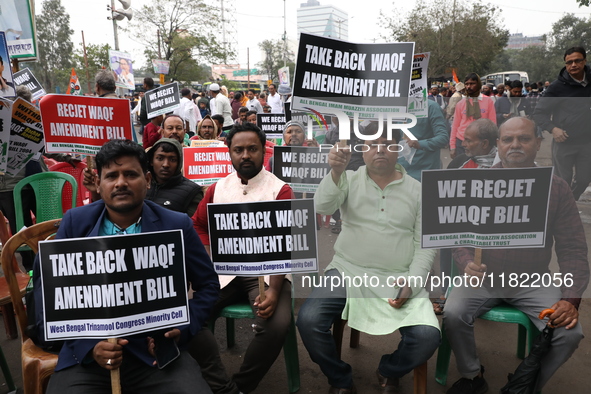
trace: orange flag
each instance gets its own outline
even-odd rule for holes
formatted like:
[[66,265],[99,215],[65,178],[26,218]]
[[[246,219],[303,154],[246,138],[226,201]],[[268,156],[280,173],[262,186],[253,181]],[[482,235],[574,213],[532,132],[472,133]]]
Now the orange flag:
[[80,95],[81,93],[81,87],[76,73],[74,68],[72,68],[71,75],[68,87],[66,94],[71,95]]
[[458,77],[457,76],[455,68],[452,68],[452,73],[453,79],[456,84],[460,82]]

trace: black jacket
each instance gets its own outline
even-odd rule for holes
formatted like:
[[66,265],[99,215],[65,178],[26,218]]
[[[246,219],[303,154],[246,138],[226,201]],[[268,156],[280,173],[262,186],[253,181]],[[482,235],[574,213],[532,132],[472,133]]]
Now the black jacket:
[[[164,138],[157,141],[154,145],[148,152],[148,162],[151,163],[159,144],[164,142],[173,143],[179,152],[179,164],[177,168],[177,172],[172,177],[162,184],[158,184],[153,176],[150,188],[147,192],[146,199],[154,202],[159,205],[171,210],[179,212],[186,213],[191,217],[196,210],[199,203],[203,197],[203,192],[202,187],[184,177],[181,172],[183,160],[182,149],[178,141]],[[149,164],[149,170],[154,174],[153,168]]]
[[591,70],[589,66],[585,66],[585,72],[587,84],[588,85],[584,86],[572,79],[564,67],[557,78],[544,92],[535,109],[533,117],[538,126],[550,133],[555,126],[566,131],[569,137],[564,143],[569,144],[581,143],[591,141]]

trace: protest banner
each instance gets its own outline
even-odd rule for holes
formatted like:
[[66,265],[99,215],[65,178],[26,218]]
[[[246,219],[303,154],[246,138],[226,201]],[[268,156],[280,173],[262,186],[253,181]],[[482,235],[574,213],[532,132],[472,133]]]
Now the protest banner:
[[283,132],[284,127],[286,122],[286,118],[284,114],[261,113],[257,113],[257,125],[266,134],[266,138],[271,139],[282,138]]
[[321,150],[316,147],[274,146],[273,163],[273,174],[286,183],[290,184],[294,192],[316,192],[319,184],[322,180],[330,171],[330,167],[328,164],[328,157],[329,149]]
[[109,50],[108,52],[110,60],[110,66],[111,70],[115,72],[116,78],[116,86],[124,89],[135,90],[135,84],[133,72],[133,67],[131,57],[132,56],[128,53],[113,50]]
[[14,102],[12,106],[12,122],[10,128],[10,140],[5,173],[11,176],[15,176],[30,160],[40,160],[42,151],[44,144],[44,136],[39,109],[27,101],[19,97]]
[[152,59],[152,63],[155,75],[156,74],[165,74],[165,75],[169,73],[170,61],[166,60]]
[[422,172],[422,233],[421,244],[423,248],[448,248],[462,246],[471,246],[483,249],[541,247],[545,246],[547,214],[553,167],[533,167],[535,168],[431,170]]
[[[24,59],[29,60],[36,60],[37,56],[36,33],[34,20],[34,14],[31,9],[31,4],[30,0],[13,0],[11,1],[2,1],[0,16],[0,24],[6,33],[6,36],[10,58]],[[9,61],[3,64],[9,64]]]
[[24,69],[14,74],[14,81],[17,86],[24,86],[28,88],[31,92],[33,101],[40,99],[43,96],[47,94],[43,87],[30,70],[29,68],[24,68]]
[[406,113],[411,76],[414,43],[387,43],[359,44],[301,33],[293,87],[292,108],[302,110],[313,109],[323,113],[330,113],[334,109],[342,110],[351,118],[356,112],[361,118],[374,119],[385,113]]
[[210,185],[225,177],[229,174],[235,171],[231,161],[227,146],[221,147],[195,147],[183,148],[183,175],[188,179],[200,185]]
[[408,113],[413,114],[418,118],[424,117],[428,117],[428,105],[427,101],[428,83],[427,74],[430,52],[420,53],[414,55],[411,82],[409,90],[409,96]]
[[281,68],[278,71],[279,81],[281,85],[285,85],[289,86],[290,84],[289,69],[290,68],[286,66]]
[[8,151],[11,131],[10,130],[11,126],[12,112],[12,102],[4,99],[0,99],[0,173],[4,173],[6,171],[6,167],[8,155]]
[[275,275],[293,273],[316,272],[318,268],[316,233],[316,218],[313,199],[285,200],[228,204],[208,204],[209,231],[212,259],[216,272],[221,275],[254,276],[269,274]]
[[124,99],[50,94],[43,97],[40,104],[47,153],[65,153],[69,154],[76,153],[87,155],[95,155],[106,142],[113,139],[132,139],[133,131],[131,121],[129,100]]
[[0,30],[0,58],[1,62],[0,83],[0,97],[15,97],[16,93],[14,84],[13,79],[12,66],[11,68],[5,33]]
[[182,230],[114,236],[64,239],[40,242],[39,246],[46,340],[55,340],[117,337],[179,326],[189,322],[189,316]]
[[180,93],[178,83],[176,82],[162,86],[146,92],[143,99],[146,100],[147,116],[150,119],[160,115],[172,112],[180,106]]

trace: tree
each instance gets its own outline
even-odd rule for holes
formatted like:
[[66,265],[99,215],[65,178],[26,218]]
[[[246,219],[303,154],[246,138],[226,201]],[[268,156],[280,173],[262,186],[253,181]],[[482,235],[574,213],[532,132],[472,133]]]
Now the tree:
[[277,40],[265,40],[258,44],[260,48],[265,54],[265,58],[261,62],[257,63],[257,67],[260,67],[268,75],[268,79],[275,81],[278,81],[278,70],[284,66],[284,57],[285,59],[285,63],[290,69],[290,74],[292,77],[295,66],[294,59],[294,55],[291,51],[286,53],[283,40]]
[[42,7],[42,13],[36,17],[38,52],[38,61],[30,66],[47,92],[51,92],[56,85],[65,90],[69,82],[69,75],[72,64],[71,59],[71,55],[73,51],[73,45],[70,37],[74,33],[70,26],[70,17],[61,3],[61,0],[44,0]]
[[552,31],[547,34],[547,41],[549,52],[562,60],[565,50],[574,46],[581,46],[587,49],[591,48],[591,18],[586,19],[577,17],[573,14],[566,14],[559,20],[552,25]]
[[233,54],[225,48],[223,43],[218,42],[215,34],[220,23],[218,8],[207,5],[205,0],[152,0],[151,4],[142,6],[135,15],[127,30],[131,32],[142,32],[134,35],[145,45],[146,64],[151,64],[151,59],[162,59],[170,61],[170,72],[166,79],[190,81],[206,78],[202,74],[203,69],[197,65],[204,62],[215,63],[220,63]]
[[81,43],[80,48],[75,51],[74,58],[75,66],[80,83],[83,90],[87,90],[88,82],[89,80],[92,88],[94,88],[94,80],[96,73],[103,68],[109,69],[109,60],[108,51],[112,48],[107,44],[100,45],[94,44],[90,44],[86,46],[89,79],[87,78],[86,69],[86,64],[84,60],[84,50]]
[[429,63],[428,75],[437,76],[451,72],[451,68],[456,68],[460,78],[470,72],[484,73],[507,43],[509,32],[496,23],[500,16],[500,10],[488,4],[458,0],[436,0],[427,4],[421,2],[403,19],[382,15],[382,24],[388,33],[383,37],[389,40],[415,42],[415,53],[424,52],[431,52],[431,57]]

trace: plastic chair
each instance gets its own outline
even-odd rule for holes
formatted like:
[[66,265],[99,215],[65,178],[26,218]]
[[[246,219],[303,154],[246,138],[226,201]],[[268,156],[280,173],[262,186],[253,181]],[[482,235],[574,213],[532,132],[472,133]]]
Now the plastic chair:
[[266,169],[268,163],[270,159],[273,155],[273,146],[275,146],[275,143],[271,142],[272,141],[267,140],[265,146],[265,150],[264,161],[263,165]]
[[60,172],[42,172],[25,178],[16,184],[13,192],[15,204],[16,218],[16,227],[18,231],[24,227],[24,221],[21,194],[22,188],[30,184],[34,191],[36,200],[36,219],[38,223],[50,220],[62,218],[64,213],[62,206],[62,198],[64,185],[67,181],[71,184],[72,190],[71,208],[76,207],[76,201],[78,186],[76,179],[71,175]]
[[[79,185],[83,185],[84,179],[84,171],[87,167],[87,163],[80,161],[74,166],[65,162],[61,162],[49,167],[50,171],[66,173],[71,175],[75,178]],[[63,213],[66,212],[71,204],[72,194],[72,188],[70,184],[65,184],[63,189],[62,198],[62,203]],[[76,197],[76,206],[80,206],[84,205],[84,199],[89,197],[89,193],[87,189],[81,187]]]
[[[18,335],[12,302],[10,296],[7,282],[5,277],[0,277],[0,307],[4,320],[7,337],[9,339],[14,339],[18,337]],[[0,211],[0,240],[4,246],[11,237],[10,229],[4,215]],[[18,283],[24,294],[24,291],[29,281],[29,275],[18,270],[16,276]],[[12,263],[17,267],[18,267],[16,259]]]
[[[300,373],[295,322],[292,305],[291,321],[289,330],[283,348],[287,374],[289,393],[296,393],[300,388]],[[249,303],[237,303],[239,304],[230,305],[222,309],[216,317],[215,315],[211,324],[212,332],[215,328],[215,323],[218,317],[226,317],[226,325],[227,347],[233,347],[235,343],[235,328],[234,319],[245,318],[255,319],[255,316]]]
[[[414,389],[413,390],[414,394],[427,394],[427,362],[424,363],[413,370],[414,377],[413,378]],[[337,319],[333,325],[333,337],[337,350],[338,357],[341,358],[343,332],[347,321],[342,319]],[[360,337],[360,333],[358,330],[351,328],[350,343],[350,348],[357,348],[359,345]]]
[[[478,317],[485,320],[507,323],[514,323],[518,324],[518,332],[517,357],[521,359],[525,358],[525,350],[527,345],[528,352],[530,350],[534,340],[539,333],[538,329],[525,314],[513,306],[506,304],[502,304],[492,308],[491,310]],[[444,385],[447,383],[447,377],[451,355],[451,347],[447,338],[444,324],[442,324],[442,337],[441,344],[438,350],[435,379],[439,384]],[[452,260],[452,277],[458,274],[457,267]]]
[[45,391],[50,377],[54,370],[57,363],[58,356],[47,352],[36,346],[27,334],[26,329],[28,323],[27,314],[22,301],[23,292],[17,279],[17,273],[21,271],[14,262],[14,256],[18,248],[22,245],[26,245],[37,254],[39,241],[44,240],[56,233],[59,227],[61,220],[53,220],[39,223],[19,232],[9,239],[4,246],[1,257],[2,267],[10,292],[10,296],[16,313],[22,341],[21,350],[23,385],[24,394],[41,394]]
[[[12,303],[7,282],[5,277],[0,277],[0,309],[4,318],[6,332],[9,339],[13,339],[18,336]],[[16,390],[16,388],[12,376],[1,347],[0,348],[0,367],[5,378],[8,389],[12,392]],[[4,246],[10,237],[10,231],[4,215],[0,211],[0,240]],[[25,274],[19,271],[18,285],[24,290],[26,288],[28,281],[28,274]],[[17,264],[15,259],[12,264]]]

